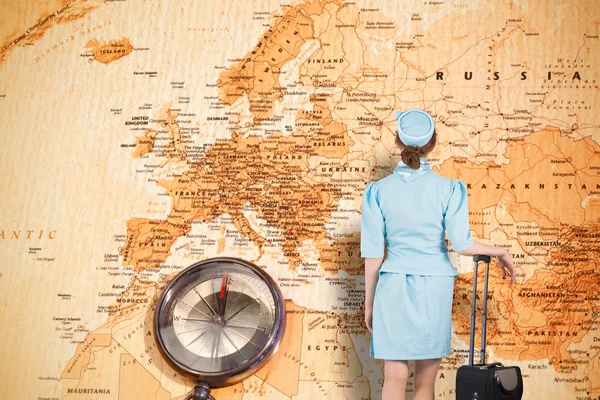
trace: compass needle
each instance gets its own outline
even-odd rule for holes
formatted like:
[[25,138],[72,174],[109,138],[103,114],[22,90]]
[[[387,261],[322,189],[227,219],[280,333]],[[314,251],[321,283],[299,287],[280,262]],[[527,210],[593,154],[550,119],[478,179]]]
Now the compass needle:
[[228,338],[230,342],[241,356],[244,357],[245,357],[241,352],[239,348],[238,348],[233,340],[227,331],[227,327],[224,327],[226,328],[222,331],[224,332],[226,337]]
[[256,326],[243,325],[239,325],[229,324],[228,322],[227,327],[232,328],[239,328],[252,329],[256,329]]
[[220,332],[215,331],[215,338],[213,341],[213,345],[211,351],[211,358],[216,361],[216,360],[218,357],[219,356],[218,349],[220,343],[221,335],[218,333]]
[[203,336],[208,332],[210,331],[207,330],[203,332],[193,340],[189,343],[186,345],[185,346],[185,347],[189,347],[191,344],[195,342]]
[[256,316],[258,315],[262,315],[259,313],[254,313],[256,314],[251,314],[235,318],[227,320],[230,321],[244,319],[250,317]]
[[[197,355],[200,355],[201,352],[206,345],[209,341],[210,340],[207,340],[197,353]],[[214,334],[214,330],[209,331],[212,333],[210,334]],[[211,336],[212,338],[212,335]]]
[[180,300],[182,304],[183,304],[200,313],[208,318],[212,320],[212,318],[208,315],[195,307],[188,304],[182,300]]
[[[218,315],[222,318],[225,318],[225,314],[229,295],[231,278],[227,278],[227,269],[225,269],[222,276],[220,290],[218,296],[217,298],[216,296],[217,310]],[[217,295],[217,293],[215,290],[214,294]]]
[[177,334],[178,336],[181,335],[191,332],[196,331],[202,329],[206,329],[206,327],[201,327],[193,329],[187,331],[179,332]]
[[213,321],[212,319],[208,320],[196,318],[183,318],[182,316],[181,320],[191,321],[200,322],[212,323]]
[[244,306],[242,308],[235,312],[231,315],[227,317],[224,317],[228,320],[230,320],[232,318],[247,307],[253,303],[253,301],[250,301]]
[[194,288],[195,293],[197,294],[207,307],[213,314],[213,315],[217,315],[217,313],[210,305],[200,293]]
[[256,347],[260,347],[259,345],[253,342],[249,339],[244,336],[233,330],[231,331],[241,337],[248,342],[256,346]]

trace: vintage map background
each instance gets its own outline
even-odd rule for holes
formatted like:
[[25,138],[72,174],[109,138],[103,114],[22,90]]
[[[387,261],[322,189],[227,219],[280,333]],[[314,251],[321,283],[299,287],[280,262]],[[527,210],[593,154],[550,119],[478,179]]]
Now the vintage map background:
[[[469,184],[472,231],[482,241],[506,246],[518,264],[518,282],[509,287],[493,267],[488,335],[491,359],[520,365],[525,378],[525,399],[596,399],[600,397],[599,266],[600,218],[600,138],[598,104],[600,10],[595,1],[505,0],[334,1],[288,2],[114,0],[36,1],[7,0],[0,10],[1,209],[0,214],[0,399],[182,399],[192,386],[167,367],[158,354],[151,330],[153,306],[168,277],[193,262],[222,254],[252,260],[277,279],[287,300],[289,330],[276,357],[257,374],[236,386],[212,392],[220,399],[381,398],[382,363],[368,358],[369,337],[362,323],[363,276],[358,251],[361,195],[366,183],[390,173],[400,156],[394,148],[394,110],[421,107],[435,115],[441,142],[431,157],[436,170]],[[454,353],[443,361],[437,388],[439,399],[452,400],[456,368],[465,360],[471,271],[470,259],[452,255],[460,270],[455,297]]]

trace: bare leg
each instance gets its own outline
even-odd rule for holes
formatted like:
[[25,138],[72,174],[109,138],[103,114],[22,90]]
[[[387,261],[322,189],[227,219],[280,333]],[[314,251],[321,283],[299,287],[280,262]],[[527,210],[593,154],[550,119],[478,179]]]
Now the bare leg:
[[385,370],[384,383],[382,396],[382,400],[405,400],[406,390],[406,386],[408,378],[408,362],[399,360],[384,360]]
[[435,382],[438,371],[440,365],[441,359],[428,359],[424,360],[415,360],[414,387],[415,394],[413,400],[433,400],[435,395]]

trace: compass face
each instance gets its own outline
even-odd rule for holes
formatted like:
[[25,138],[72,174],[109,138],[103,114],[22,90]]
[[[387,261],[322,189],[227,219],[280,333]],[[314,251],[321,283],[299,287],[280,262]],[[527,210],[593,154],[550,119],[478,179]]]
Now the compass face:
[[156,318],[156,329],[158,341],[168,359],[187,375],[206,377],[228,371],[240,371],[251,367],[275,349],[279,342],[282,331],[282,313],[283,305],[280,293],[271,279],[251,264],[235,259],[220,258],[198,263],[182,272],[168,286],[159,303]]

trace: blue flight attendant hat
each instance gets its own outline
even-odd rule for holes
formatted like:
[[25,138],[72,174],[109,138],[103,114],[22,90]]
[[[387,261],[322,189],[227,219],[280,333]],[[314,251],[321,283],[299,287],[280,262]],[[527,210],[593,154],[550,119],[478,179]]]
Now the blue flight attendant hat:
[[395,111],[398,128],[398,136],[405,145],[419,147],[425,145],[431,138],[435,129],[433,118],[426,112],[420,109],[410,109],[403,112],[399,111]]

